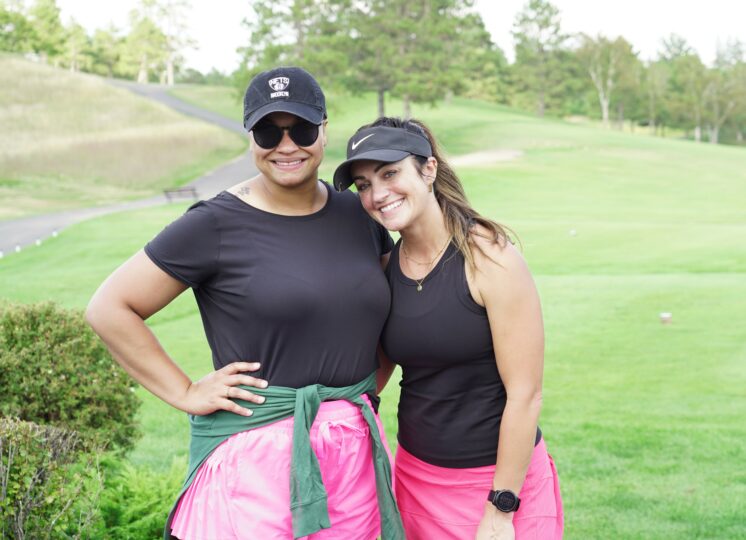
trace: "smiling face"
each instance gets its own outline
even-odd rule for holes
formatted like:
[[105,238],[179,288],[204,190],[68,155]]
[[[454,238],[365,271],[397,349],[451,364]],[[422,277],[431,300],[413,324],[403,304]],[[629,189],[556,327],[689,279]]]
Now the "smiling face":
[[[262,175],[269,181],[278,186],[286,188],[293,188],[311,182],[316,182],[318,175],[318,170],[324,155],[324,147],[326,143],[326,122],[319,127],[319,135],[316,141],[310,146],[299,146],[290,137],[288,131],[284,130],[282,139],[276,147],[269,149],[261,148],[251,136],[251,150],[255,164]],[[278,112],[265,116],[260,122],[268,122],[282,128],[288,128],[303,120],[298,117],[288,113]]]
[[413,155],[394,163],[383,163],[376,161],[360,161],[352,163],[350,171],[364,208],[373,218],[389,230],[400,231],[416,223],[418,219],[435,204],[437,209],[437,202],[428,188],[437,170],[434,159],[430,158],[420,173]]

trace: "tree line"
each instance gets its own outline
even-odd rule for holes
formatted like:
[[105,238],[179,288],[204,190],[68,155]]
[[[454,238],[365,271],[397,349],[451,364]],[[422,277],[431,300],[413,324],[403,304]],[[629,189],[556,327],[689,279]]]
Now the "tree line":
[[248,45],[242,51],[242,64],[234,76],[240,88],[257,72],[279,64],[296,64],[308,68],[328,85],[354,92],[375,92],[378,97],[378,113],[384,115],[386,95],[402,99],[404,116],[409,116],[411,103],[435,103],[455,95],[485,99],[542,115],[565,116],[577,115],[600,119],[606,126],[645,128],[662,135],[669,129],[679,130],[698,141],[743,143],[746,130],[746,46],[737,40],[720,45],[714,65],[706,66],[694,49],[680,36],[673,35],[663,39],[656,60],[642,61],[631,43],[623,37],[564,33],[558,8],[547,0],[528,0],[513,22],[515,62],[509,64],[503,51],[494,44],[471,0],[254,0],[250,16],[243,22],[251,34]]
[[55,0],[35,0],[29,6],[22,0],[0,0],[0,50],[10,52],[35,55],[40,61],[69,69],[74,72],[88,72],[110,77],[133,79],[141,83],[157,81],[174,85],[178,68],[183,62],[182,51],[193,43],[187,35],[184,16],[189,0],[142,0],[129,14],[126,28],[119,28],[113,25],[90,34],[74,19],[63,25],[60,15],[60,9]]
[[[643,62],[633,44],[622,37],[565,33],[562,28],[560,11],[549,0],[528,0],[513,22],[515,62],[509,63],[503,51],[494,44],[472,0],[252,0],[244,24],[249,34],[246,46],[240,49],[241,63],[229,78],[242,91],[253,74],[277,65],[299,65],[312,71],[329,89],[354,93],[372,92],[377,96],[378,112],[383,116],[389,96],[402,99],[402,116],[410,116],[412,103],[435,103],[457,96],[485,99],[542,115],[595,117],[608,126],[647,130],[662,135],[672,128],[697,141],[743,143],[746,130],[746,45],[734,39],[719,46],[716,60],[708,66],[682,36],[672,35],[662,39],[657,58]],[[183,19],[188,0],[143,0],[131,14],[127,33],[114,27],[88,35],[73,21],[63,27],[55,0],[38,0],[28,9],[0,0],[0,49],[32,53],[71,69],[147,81],[225,82],[226,77],[215,71],[205,76],[193,70],[180,70],[183,49],[189,44]]]

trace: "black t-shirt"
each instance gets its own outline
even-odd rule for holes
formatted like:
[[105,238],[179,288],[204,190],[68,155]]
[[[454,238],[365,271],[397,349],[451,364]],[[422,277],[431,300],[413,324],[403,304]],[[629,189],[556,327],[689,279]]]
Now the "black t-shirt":
[[376,346],[390,306],[390,293],[379,259],[392,248],[392,241],[386,230],[368,217],[354,192],[336,193],[326,184],[329,199],[320,211],[304,216],[287,216],[270,213],[251,206],[228,192],[223,192],[212,199],[197,203],[146,245],[145,252],[155,264],[172,276],[193,288],[216,370],[234,361],[260,361],[262,370],[251,374],[268,380],[269,384],[296,388],[318,383],[329,386],[345,386],[361,381],[377,368]]

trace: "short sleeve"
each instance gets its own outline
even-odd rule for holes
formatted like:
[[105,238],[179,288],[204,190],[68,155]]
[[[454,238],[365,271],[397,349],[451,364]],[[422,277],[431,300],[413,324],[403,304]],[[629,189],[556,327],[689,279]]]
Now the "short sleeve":
[[369,223],[379,255],[382,256],[388,253],[393,249],[394,243],[387,229],[371,218],[369,218]]
[[200,201],[188,209],[185,214],[162,230],[158,235],[145,246],[144,251],[153,262],[171,276],[191,287],[197,288],[215,273],[219,256],[220,244],[219,232],[216,221],[209,208],[204,202]]

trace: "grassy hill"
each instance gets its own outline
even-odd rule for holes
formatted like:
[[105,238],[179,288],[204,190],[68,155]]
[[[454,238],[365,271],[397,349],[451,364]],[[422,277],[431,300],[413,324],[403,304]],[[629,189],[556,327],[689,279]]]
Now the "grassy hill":
[[[542,429],[560,471],[569,539],[641,538],[746,538],[743,510],[746,505],[746,423],[746,325],[742,324],[746,284],[746,152],[741,149],[635,136],[527,116],[486,103],[455,100],[438,108],[415,108],[415,114],[430,123],[451,155],[499,148],[520,150],[523,155],[512,161],[458,169],[477,208],[516,229],[541,293],[546,323],[547,345]],[[76,225],[43,245],[0,260],[0,297],[25,302],[50,299],[81,308],[104,277],[185,208],[174,205],[98,219]],[[153,319],[151,324],[169,352],[196,378],[210,370],[210,355],[192,297],[187,293]],[[163,468],[186,453],[187,424],[182,415],[141,391],[145,404],[141,417],[145,437],[132,455],[133,462]],[[341,157],[346,139],[357,125],[371,120],[376,112],[372,98],[331,98],[331,140],[324,168],[326,179]],[[390,442],[395,441],[397,387],[391,383],[384,393],[383,414]],[[661,325],[659,312],[672,312],[673,323]],[[213,101],[227,91],[211,89]]]
[[240,153],[245,145],[239,137],[207,124],[187,118],[167,108],[110,85],[100,77],[72,73],[0,53],[0,219],[139,198],[158,192],[164,188],[182,184]]

